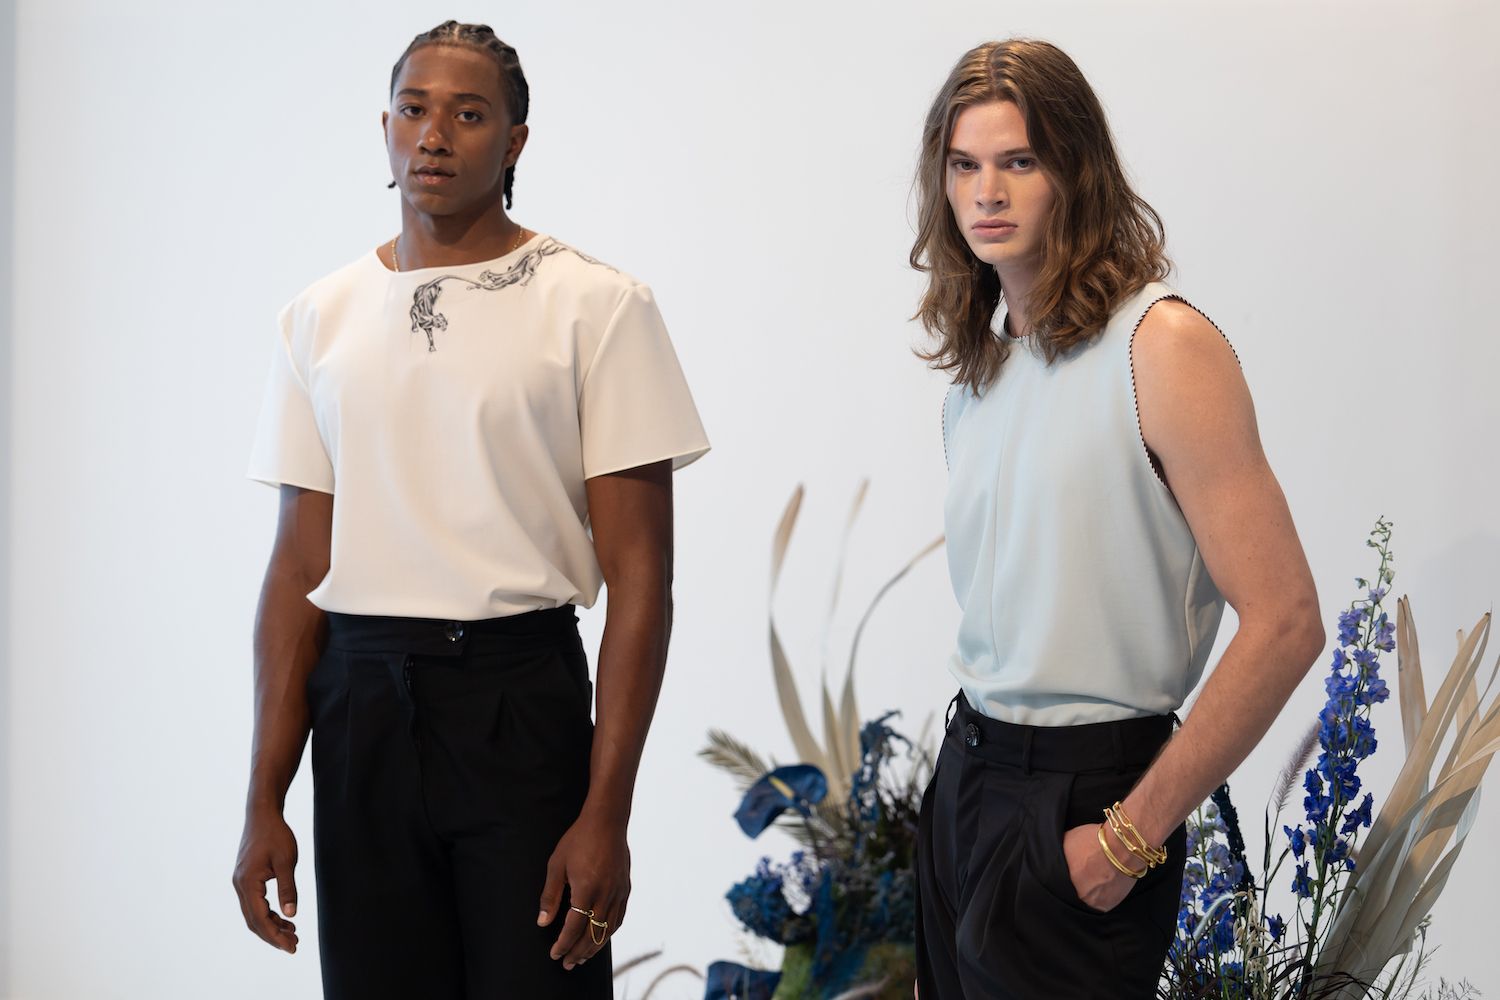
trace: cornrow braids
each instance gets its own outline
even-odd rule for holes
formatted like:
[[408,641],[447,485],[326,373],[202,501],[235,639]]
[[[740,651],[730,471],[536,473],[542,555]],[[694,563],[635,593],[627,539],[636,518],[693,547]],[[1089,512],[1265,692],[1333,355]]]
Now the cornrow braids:
[[[529,88],[516,50],[499,39],[488,25],[460,23],[450,20],[416,36],[393,66],[389,91],[393,97],[398,76],[409,56],[418,49],[430,45],[463,45],[489,53],[497,60],[512,126],[525,123],[529,106]],[[511,208],[515,166],[506,168],[503,184],[505,208]]]

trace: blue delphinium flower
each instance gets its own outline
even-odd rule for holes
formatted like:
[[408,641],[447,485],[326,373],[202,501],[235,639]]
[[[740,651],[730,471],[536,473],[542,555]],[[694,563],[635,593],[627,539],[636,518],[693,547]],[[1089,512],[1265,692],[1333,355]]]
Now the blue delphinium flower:
[[1235,946],[1235,909],[1233,905],[1225,905],[1219,912],[1214,923],[1211,935],[1214,947],[1221,953],[1230,951]]
[[1363,617],[1360,609],[1351,609],[1340,614],[1338,620],[1340,646],[1349,646],[1358,640],[1358,630]]
[[1306,864],[1298,864],[1292,884],[1292,891],[1301,898],[1310,898],[1312,894],[1312,887]]
[[1343,824],[1340,829],[1340,834],[1349,834],[1361,826],[1368,828],[1371,824],[1371,813],[1373,798],[1372,794],[1367,793],[1359,806],[1346,814]]
[[1273,915],[1267,921],[1269,931],[1273,944],[1280,942],[1285,930],[1285,923],[1280,915]]
[[1395,627],[1394,623],[1389,621],[1386,614],[1382,613],[1377,620],[1378,632],[1375,641],[1376,646],[1383,651],[1389,652],[1395,650],[1394,633]]
[[1330,699],[1352,698],[1358,686],[1358,678],[1335,671],[1326,680],[1325,687]]
[[1323,780],[1316,770],[1310,770],[1305,774],[1304,785],[1308,793],[1304,800],[1304,807],[1309,823],[1316,825],[1322,822],[1328,811],[1331,801],[1329,797],[1323,794]]
[[1333,789],[1342,801],[1347,802],[1352,801],[1359,791],[1361,786],[1361,779],[1356,775],[1357,761],[1344,759],[1336,761],[1331,766],[1331,772],[1328,776]]
[[1306,836],[1304,830],[1300,826],[1294,830],[1284,825],[1283,829],[1288,837],[1290,849],[1300,861],[1306,849]]

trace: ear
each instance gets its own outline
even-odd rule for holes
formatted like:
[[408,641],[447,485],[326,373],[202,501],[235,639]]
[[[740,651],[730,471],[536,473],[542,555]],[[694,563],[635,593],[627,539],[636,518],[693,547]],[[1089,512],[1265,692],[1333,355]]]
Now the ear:
[[381,113],[381,123],[383,135],[387,143],[389,142],[389,132],[388,130],[389,114],[388,110]]
[[505,167],[514,166],[518,160],[529,136],[529,125],[521,124],[512,127],[509,145],[503,163]]

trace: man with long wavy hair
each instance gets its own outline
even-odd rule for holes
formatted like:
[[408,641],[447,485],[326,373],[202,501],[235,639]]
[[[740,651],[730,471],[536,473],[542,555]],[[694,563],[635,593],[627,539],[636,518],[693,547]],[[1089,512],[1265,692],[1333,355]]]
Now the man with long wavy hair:
[[[919,171],[920,229],[910,260],[930,277],[919,315],[936,343],[925,359],[954,377],[942,420],[951,481],[945,507],[950,573],[963,614],[950,668],[961,687],[922,812],[918,854],[918,983],[921,1000],[1152,996],[1173,934],[1185,857],[1185,819],[1256,745],[1324,645],[1316,593],[1284,496],[1262,452],[1251,398],[1233,351],[1219,330],[1163,281],[1170,271],[1160,219],[1125,179],[1101,105],[1072,59],[1049,43],[1014,40],[978,46],[960,58],[926,116]],[[1174,736],[1174,714],[1202,674],[1227,599],[1240,626],[1187,719]]]

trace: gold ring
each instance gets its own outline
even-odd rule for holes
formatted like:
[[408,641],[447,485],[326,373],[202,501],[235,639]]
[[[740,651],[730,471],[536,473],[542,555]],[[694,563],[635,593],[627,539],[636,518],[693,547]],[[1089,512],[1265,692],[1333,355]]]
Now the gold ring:
[[585,909],[574,906],[570,906],[571,911],[579,913],[587,918],[590,924],[590,938],[596,946],[602,945],[608,937],[608,922],[598,920],[593,909]]

